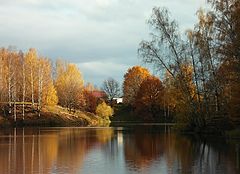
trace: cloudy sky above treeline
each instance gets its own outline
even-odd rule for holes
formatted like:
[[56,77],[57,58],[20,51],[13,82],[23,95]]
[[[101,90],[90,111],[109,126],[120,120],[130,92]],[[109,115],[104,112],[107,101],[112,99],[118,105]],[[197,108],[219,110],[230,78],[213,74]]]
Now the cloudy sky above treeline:
[[149,38],[150,29],[146,21],[151,16],[152,8],[156,6],[159,7],[167,7],[170,11],[173,18],[177,20],[182,31],[191,28],[197,20],[196,11],[201,7],[206,6],[206,0],[0,0],[0,47],[14,46],[18,49],[25,51],[32,47],[37,49],[40,55],[48,57],[54,60],[61,58],[71,63],[76,63],[81,71],[85,81],[101,86],[102,81],[108,77],[112,77],[121,82],[124,74],[128,68],[134,65],[144,65],[138,57],[137,52],[138,46],[141,41]]

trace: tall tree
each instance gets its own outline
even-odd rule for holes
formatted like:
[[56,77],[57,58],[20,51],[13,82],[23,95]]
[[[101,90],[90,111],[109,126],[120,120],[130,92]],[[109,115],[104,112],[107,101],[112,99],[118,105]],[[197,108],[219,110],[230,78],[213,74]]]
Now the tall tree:
[[132,105],[135,100],[137,94],[141,84],[149,75],[150,77],[150,75],[149,71],[145,68],[139,66],[135,66],[131,68],[130,68],[124,76],[123,91],[123,101],[125,104]]
[[22,120],[26,119],[25,118],[25,105],[26,89],[26,69],[25,64],[24,53],[20,51],[19,54],[20,60],[21,58],[22,70]]
[[107,94],[109,99],[112,101],[114,97],[115,98],[120,96],[120,86],[118,82],[115,79],[111,78],[106,79],[108,80],[104,80],[102,87],[103,91]]
[[155,120],[160,119],[161,113],[161,111],[163,111],[164,88],[159,78],[153,76],[149,76],[142,82],[138,92],[136,98],[134,106],[135,106],[137,112],[140,113],[139,115],[144,117],[144,119],[149,120]]
[[8,101],[8,77],[7,79],[8,73],[8,62],[7,64],[8,58],[8,53],[7,49],[3,48],[1,48],[0,51],[0,90],[1,88],[0,92],[1,102]]
[[[168,71],[167,72],[171,77],[174,81],[175,85],[184,98],[184,102],[188,107],[188,120],[190,120],[190,124],[200,126],[204,126],[204,122],[201,111],[200,113],[196,101],[196,97],[192,90],[191,86],[193,86],[188,84],[196,77],[194,73],[189,73],[188,72],[190,66],[188,65],[193,63],[195,65],[195,62],[191,61],[195,59],[190,60],[191,54],[189,54],[189,46],[186,41],[182,40],[179,30],[177,22],[175,20],[171,20],[170,15],[167,9],[163,8],[153,8],[153,12],[151,17],[148,21],[153,30],[152,35],[151,41],[143,41],[140,43],[139,54],[143,59],[144,62],[153,64],[160,70]],[[195,67],[194,68],[195,73],[196,71]],[[199,101],[200,99],[200,93],[199,95]]]
[[27,77],[26,75],[27,79],[30,89],[28,88],[31,92],[31,96],[32,108],[34,107],[35,101],[35,93],[37,85],[37,78],[35,77],[39,77],[37,75],[37,60],[38,58],[37,53],[35,49],[31,48],[25,55],[25,65],[28,76]]
[[[79,70],[76,65],[72,64],[69,64],[65,66],[67,67],[56,67],[59,69],[63,69],[63,71],[59,71],[61,72],[57,74],[57,78],[55,83],[56,85],[57,92],[59,99],[59,104],[66,107],[70,110],[78,108],[80,104],[84,105],[83,101],[83,95],[79,95],[83,93],[83,79],[81,74]],[[62,66],[64,65],[59,65]],[[78,102],[81,101],[80,103]]]
[[92,93],[96,90],[94,87],[91,83],[86,83],[88,84],[84,86],[83,95],[84,95],[85,103],[86,104],[85,107],[85,111],[93,113],[95,113],[97,105],[98,105],[98,101],[97,97]]

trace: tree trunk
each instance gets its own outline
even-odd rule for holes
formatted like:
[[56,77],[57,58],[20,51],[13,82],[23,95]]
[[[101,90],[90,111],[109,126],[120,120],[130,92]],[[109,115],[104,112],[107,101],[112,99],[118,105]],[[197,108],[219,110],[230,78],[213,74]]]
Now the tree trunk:
[[1,57],[0,60],[0,92],[1,90],[0,95],[0,101],[4,100],[3,99],[3,96],[2,98],[3,94],[3,85],[4,87],[3,80],[3,61]]
[[13,95],[14,99],[13,98],[14,102],[14,119],[15,123],[17,119],[16,108],[16,85],[15,83],[14,88],[13,94],[14,93]]
[[23,59],[23,91],[21,92],[23,92],[22,96],[23,94],[22,103],[23,101],[22,108],[22,118],[24,121],[25,117],[25,96],[26,90],[25,92],[26,88],[25,90],[26,86],[26,82],[25,69],[25,63]]
[[9,114],[11,114],[11,106],[12,108],[11,101],[11,57],[9,57],[8,68],[8,74],[9,72],[8,77],[8,95],[9,109]]
[[30,71],[31,81],[31,91],[32,105],[32,109],[34,109],[34,85],[33,72],[33,67],[31,67],[31,73]]
[[190,40],[190,46],[191,52],[190,50],[191,54],[192,64],[194,72],[194,79],[196,87],[198,100],[198,106],[200,109],[200,114],[201,114],[203,113],[201,101],[200,97],[200,93],[198,80],[197,75],[196,65],[194,56],[192,44],[193,44]]
[[41,106],[42,102],[41,104],[42,101],[42,93],[43,79],[43,68],[40,64],[39,62],[38,77],[38,115],[40,118]]

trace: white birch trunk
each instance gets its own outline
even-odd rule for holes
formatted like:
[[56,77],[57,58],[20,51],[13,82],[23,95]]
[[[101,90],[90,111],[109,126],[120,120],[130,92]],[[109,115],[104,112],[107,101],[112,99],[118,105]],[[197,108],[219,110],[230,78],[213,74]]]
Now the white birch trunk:
[[32,108],[34,108],[34,85],[33,72],[33,67],[29,67],[31,68],[30,74],[31,78],[31,90],[32,104]]
[[42,100],[42,93],[43,79],[43,68],[39,63],[38,76],[39,76],[38,81],[38,109],[39,115],[38,116],[40,117],[41,108],[42,106],[41,107],[42,102],[41,104]]
[[23,58],[23,68],[22,66],[23,69],[22,74],[23,72],[22,76],[23,74],[23,89],[22,93],[23,91],[22,96],[23,94],[22,103],[22,118],[24,121],[25,117],[25,96],[26,90],[25,92],[26,88],[26,83],[25,68],[25,61]]
[[11,105],[12,107],[11,102],[11,57],[9,57],[8,68],[8,74],[9,72],[8,77],[8,95],[9,109],[9,114],[11,114]]

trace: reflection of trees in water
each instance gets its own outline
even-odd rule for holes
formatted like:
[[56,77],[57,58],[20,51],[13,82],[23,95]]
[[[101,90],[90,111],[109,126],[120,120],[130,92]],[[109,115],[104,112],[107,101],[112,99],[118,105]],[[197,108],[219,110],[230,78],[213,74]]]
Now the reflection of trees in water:
[[138,134],[137,132],[137,134],[130,136],[125,137],[124,147],[125,149],[125,159],[130,168],[144,168],[151,164],[151,163],[164,153],[163,151],[164,149],[162,146],[162,141],[160,135],[154,134]]
[[6,173],[32,173],[36,172],[40,173],[45,171],[42,171],[42,167],[47,168],[51,168],[52,162],[56,157],[58,151],[53,147],[57,147],[57,136],[53,134],[47,134],[49,135],[41,134],[38,129],[32,130],[26,129],[16,129],[10,130],[6,133],[8,140],[5,139],[4,145],[0,149],[1,153],[0,158],[0,164],[1,172]]
[[8,131],[0,131],[0,173],[13,173],[11,174],[24,173],[28,174],[35,173],[57,173],[61,172],[70,173],[77,173],[81,167],[85,158],[91,149],[98,148],[104,152],[104,159],[111,164],[112,161],[123,163],[119,157],[120,153],[124,154],[124,159],[128,170],[135,170],[136,172],[148,169],[157,164],[166,164],[168,173],[194,173],[198,174],[203,173],[216,173],[219,171],[222,173],[239,173],[239,169],[235,168],[239,166],[239,159],[240,152],[235,143],[230,143],[226,141],[217,139],[204,139],[182,136],[171,133],[162,133],[149,129],[149,133],[141,128],[128,132],[115,131],[115,135],[113,129],[72,129],[68,128],[62,129],[26,129],[12,129]]
[[53,171],[58,172],[58,170],[62,172],[69,173],[77,173],[77,172],[89,150],[96,146],[100,145],[105,142],[110,140],[113,133],[113,129],[108,129],[105,131],[98,131],[94,129],[45,129],[15,129],[0,133],[1,136],[0,141],[1,139],[0,158],[0,165],[1,173],[11,173],[15,174],[20,173],[24,173],[28,174],[35,173],[52,173]]
[[236,173],[240,173],[239,166],[237,166],[238,161],[237,156],[239,156],[239,152],[238,154],[236,147],[237,147],[236,144],[231,144],[223,139],[209,138],[208,139],[204,139],[200,140],[200,139],[191,140],[195,142],[195,151],[197,152],[195,156],[195,161],[194,165],[197,166],[193,169],[194,173],[204,173],[208,174],[209,173],[217,173],[221,170],[221,173],[228,173],[232,174]]
[[194,173],[198,174],[203,173],[216,173],[220,171],[223,173],[239,173],[239,169],[236,169],[236,164],[239,163],[239,157],[237,157],[237,152],[239,154],[239,150],[236,150],[235,145],[230,144],[225,141],[208,140],[192,139],[191,138],[169,133],[163,134],[149,134],[136,132],[130,135],[126,135],[125,140],[124,146],[125,152],[125,160],[129,169],[138,171],[151,167],[154,161],[158,161],[165,160],[168,173]]
[[[58,155],[56,164],[56,168],[60,169],[61,172],[68,173],[73,173],[73,174],[78,172],[79,168],[83,162],[84,159],[90,150],[96,146],[100,146],[100,145],[105,143],[111,139],[113,135],[113,130],[111,129],[97,129],[99,130],[91,129],[69,129],[67,135],[66,132],[61,132],[60,133],[60,139],[58,149]],[[62,136],[63,133],[66,135],[64,136]],[[65,166],[64,168],[62,167]]]

